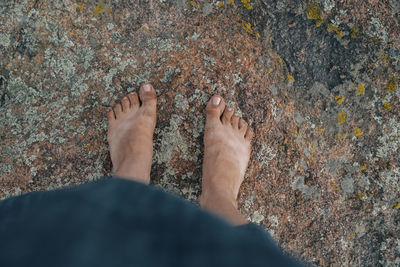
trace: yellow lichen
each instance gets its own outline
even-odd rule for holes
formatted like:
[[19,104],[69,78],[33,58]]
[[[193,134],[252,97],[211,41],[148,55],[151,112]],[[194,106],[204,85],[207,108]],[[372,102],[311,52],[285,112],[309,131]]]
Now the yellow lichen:
[[343,123],[346,119],[347,118],[347,114],[344,112],[339,112],[338,115],[338,121],[337,119],[338,125],[339,125]]
[[77,7],[82,11],[84,9],[84,5],[80,2],[78,4],[77,2]]
[[364,164],[360,166],[360,170],[365,170],[366,169],[366,165]]
[[308,19],[321,19],[321,12],[320,8],[316,3],[312,2],[308,4],[308,8],[306,14],[306,15]]
[[378,37],[376,36],[374,37],[369,39],[370,42],[375,43],[380,43],[381,41],[382,40]]
[[105,29],[107,27],[104,25],[99,26],[103,29]]
[[112,11],[111,8],[108,8],[107,10],[107,14],[111,14]]
[[338,104],[342,104],[344,101],[344,96],[335,96],[335,99]]
[[222,7],[224,4],[224,2],[220,1],[218,1],[217,4],[218,7]]
[[388,81],[387,86],[388,91],[391,91],[392,92],[396,90],[397,84],[397,79],[393,78],[392,79]]
[[319,19],[321,20],[316,21],[316,26],[319,27],[327,20]]
[[363,135],[363,132],[358,128],[357,127],[354,131],[354,135],[357,137]]
[[359,193],[357,194],[360,200],[363,200],[365,198],[366,194],[361,192],[357,192]]
[[293,83],[294,81],[294,79],[292,75],[288,74],[287,77],[289,82]]
[[384,108],[387,110],[391,110],[391,106],[390,102],[385,102],[384,104]]
[[340,188],[335,184],[331,184],[331,186],[334,190],[339,191],[340,191]]
[[229,0],[229,1],[233,6],[235,2],[234,1],[234,0]]
[[[260,34],[259,33],[254,31],[252,27],[252,25],[249,21],[249,23],[239,23],[239,25],[243,27],[247,33],[251,34],[251,35],[255,34],[254,35],[259,38],[260,36]],[[254,22],[254,26],[256,25]]]
[[361,95],[363,95],[365,92],[365,88],[363,84],[364,83],[360,83],[357,87],[356,92],[356,94]]
[[400,202],[396,204],[398,205],[395,206],[396,209],[400,209]]
[[244,4],[243,5],[246,9],[251,10],[253,9],[253,6],[250,5],[251,0],[242,0],[240,1]]
[[359,27],[355,26],[356,27],[351,28],[351,38],[355,39],[359,37],[360,33],[360,31]]
[[245,23],[245,28],[246,32],[251,33],[249,34],[253,34],[253,31],[251,27],[251,23],[247,23],[246,25]]
[[96,16],[104,12],[105,7],[104,2],[100,2],[97,4],[97,8],[95,8],[93,12],[95,16]]
[[283,61],[281,57],[279,55],[278,59],[281,65],[283,65]]
[[198,4],[193,0],[190,0],[188,3],[193,6],[197,9],[199,8]]
[[322,133],[324,130],[319,124],[318,128],[318,132]]
[[341,140],[342,140],[347,137],[347,134],[339,132],[341,133],[337,134],[338,139]]
[[343,37],[343,33],[339,30],[338,26],[332,24],[328,24],[327,27],[328,31],[330,32],[334,31],[339,38],[342,38]]

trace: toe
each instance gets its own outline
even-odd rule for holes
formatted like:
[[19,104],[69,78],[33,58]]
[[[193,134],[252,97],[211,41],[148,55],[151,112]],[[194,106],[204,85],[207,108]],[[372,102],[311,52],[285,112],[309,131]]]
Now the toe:
[[252,139],[254,135],[254,130],[253,132],[252,128],[248,127],[246,131],[245,138],[247,141],[251,141],[251,139]]
[[214,95],[210,100],[207,105],[206,109],[207,119],[216,120],[220,120],[220,118],[223,112],[225,107],[225,103],[224,99],[220,96],[218,95]]
[[239,129],[240,133],[244,136],[247,130],[248,125],[247,125],[246,121],[241,118],[239,121]]
[[123,112],[126,112],[130,110],[130,100],[128,99],[129,98],[125,96],[122,100],[121,102],[122,106]]
[[152,85],[148,83],[146,83],[142,85],[139,92],[140,99],[142,102],[142,106],[146,112],[148,112],[152,114],[154,114],[156,113],[156,109],[157,99],[156,93]]
[[140,104],[139,101],[138,96],[136,92],[132,92],[128,95],[131,105],[131,109],[137,110],[138,109]]
[[231,122],[231,118],[233,114],[233,109],[229,107],[226,107],[222,116],[222,122],[225,124],[230,124]]
[[117,104],[114,108],[114,111],[116,119],[118,119],[118,117],[122,115],[122,108],[121,104]]
[[237,130],[239,125],[239,121],[240,117],[238,115],[234,114],[232,117],[231,122],[233,128]]
[[107,115],[109,122],[115,121],[115,115],[113,110],[110,110],[107,114]]

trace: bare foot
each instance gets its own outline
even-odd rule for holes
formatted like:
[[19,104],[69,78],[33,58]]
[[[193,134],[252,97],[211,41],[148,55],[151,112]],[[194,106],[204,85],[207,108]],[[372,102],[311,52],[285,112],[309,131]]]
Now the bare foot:
[[107,138],[109,143],[114,175],[149,184],[150,180],[150,174],[153,152],[153,135],[156,122],[156,105],[157,99],[155,89],[149,84],[144,84],[140,87],[139,96],[142,104],[140,104],[137,92],[133,92],[123,98],[121,104],[117,104],[113,110],[109,111],[108,116],[109,126]]
[[223,217],[235,225],[243,224],[248,221],[237,211],[237,198],[240,186],[244,178],[250,156],[251,148],[251,140],[253,136],[253,132],[246,122],[235,114],[231,108],[225,108],[225,103],[223,98],[219,96],[213,96],[207,105],[207,115],[204,138],[205,151],[204,155],[202,185],[202,194],[200,198],[200,203],[202,207]]

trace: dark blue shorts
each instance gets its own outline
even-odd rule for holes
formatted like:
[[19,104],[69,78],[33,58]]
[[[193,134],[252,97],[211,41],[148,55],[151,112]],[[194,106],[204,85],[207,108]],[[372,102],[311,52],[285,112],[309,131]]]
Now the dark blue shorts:
[[0,266],[113,266],[234,266],[299,266],[299,264],[283,254],[266,231],[255,224],[233,227],[223,220],[204,211],[190,203],[154,187],[123,179],[104,177],[98,181],[61,190],[34,192],[0,201]]

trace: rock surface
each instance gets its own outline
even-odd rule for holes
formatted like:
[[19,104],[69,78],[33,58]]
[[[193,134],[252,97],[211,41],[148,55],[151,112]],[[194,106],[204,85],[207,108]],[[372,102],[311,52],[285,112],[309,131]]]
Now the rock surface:
[[112,172],[106,139],[106,111],[127,92],[137,90],[142,82],[151,82],[157,90],[159,115],[156,129],[152,179],[154,184],[196,202],[200,194],[203,132],[205,118],[205,104],[213,93],[220,93],[234,109],[250,122],[256,133],[249,170],[240,192],[240,209],[252,221],[268,229],[283,249],[311,264],[319,266],[400,266],[400,146],[399,85],[400,63],[399,2],[395,0],[336,1],[322,0],[314,2],[293,0],[159,1],[4,1],[0,3],[0,105],[1,133],[0,197],[4,198],[36,190],[47,190],[91,181]]

